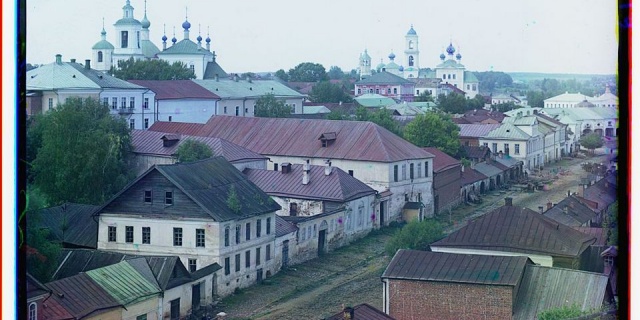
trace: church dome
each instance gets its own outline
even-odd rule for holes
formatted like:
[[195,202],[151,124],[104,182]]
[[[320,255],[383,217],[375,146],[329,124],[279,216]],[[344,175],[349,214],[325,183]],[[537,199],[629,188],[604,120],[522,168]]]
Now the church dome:
[[451,42],[450,44],[447,48],[446,51],[449,55],[453,55],[455,53],[455,49],[452,45]]
[[445,56],[443,52],[440,56],[440,59],[443,60],[447,57]]
[[210,43],[211,41],[210,37],[208,35],[206,39],[205,38],[206,43]]
[[98,42],[92,47],[92,49],[97,50],[107,50],[111,49],[112,50],[115,48],[111,43],[106,40],[102,40]]
[[463,57],[461,55],[459,52],[456,56],[456,59],[459,60]]
[[380,64],[379,64],[376,66],[376,70],[383,70],[381,69],[385,68],[385,64],[381,61]]
[[407,35],[417,35],[416,31],[414,29],[412,24],[411,27],[409,31],[408,30]]
[[166,37],[168,36],[164,35],[162,37],[162,41],[165,42],[166,42],[168,38]]
[[401,72],[405,71],[404,70],[404,67],[402,66],[401,66],[397,69]]
[[150,26],[150,22],[147,17],[145,12],[145,15],[141,21],[142,28],[144,29],[148,29]]
[[395,59],[396,55],[392,52],[391,52],[388,57],[391,61],[392,60]]
[[177,41],[176,37],[174,36],[171,40],[173,44],[174,42],[174,45]]
[[185,22],[183,22],[182,27],[186,30],[188,30],[191,26],[191,24],[187,21],[189,20],[185,20]]
[[197,38],[196,38],[198,42],[201,42],[203,38],[202,38],[199,34]]

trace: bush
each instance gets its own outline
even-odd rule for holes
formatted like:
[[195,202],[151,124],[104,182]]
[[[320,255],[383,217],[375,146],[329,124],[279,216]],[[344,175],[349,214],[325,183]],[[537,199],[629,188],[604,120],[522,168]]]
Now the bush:
[[396,232],[388,243],[386,244],[385,249],[388,255],[392,256],[400,249],[405,249],[426,250],[428,245],[444,237],[444,233],[442,225],[434,219],[427,219],[422,221],[414,220],[408,223],[401,229]]
[[570,319],[578,317],[589,314],[590,313],[586,311],[582,311],[578,305],[575,304],[571,306],[563,306],[558,308],[554,308],[543,311],[538,314],[538,320],[553,320]]

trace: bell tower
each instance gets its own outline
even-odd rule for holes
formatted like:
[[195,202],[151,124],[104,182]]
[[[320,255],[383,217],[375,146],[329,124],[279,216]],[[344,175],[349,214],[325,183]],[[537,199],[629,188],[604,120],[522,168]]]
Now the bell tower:
[[410,29],[407,33],[405,37],[405,61],[406,67],[404,67],[404,78],[417,78],[419,73],[419,57],[418,40],[418,36],[412,25]]

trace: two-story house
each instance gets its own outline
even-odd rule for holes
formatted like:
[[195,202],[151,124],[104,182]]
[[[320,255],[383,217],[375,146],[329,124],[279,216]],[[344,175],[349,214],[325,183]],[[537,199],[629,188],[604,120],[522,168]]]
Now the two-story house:
[[273,248],[275,241],[275,213],[280,207],[232,165],[221,156],[195,162],[166,165],[155,165],[132,182],[94,213],[98,223],[98,249],[111,250],[126,253],[150,255],[174,255],[179,257],[186,266],[197,269],[217,263],[224,267],[217,284],[217,292],[224,297],[236,288],[246,287],[263,279],[266,271],[273,273]]
[[423,148],[428,152],[434,155],[433,175],[434,207],[435,214],[441,213],[445,210],[450,210],[462,201],[461,196],[462,167],[461,162],[436,148],[433,147]]
[[382,71],[364,79],[360,80],[355,83],[355,95],[360,96],[364,94],[377,94],[402,101],[412,102],[414,98],[415,83],[411,81],[387,71]]

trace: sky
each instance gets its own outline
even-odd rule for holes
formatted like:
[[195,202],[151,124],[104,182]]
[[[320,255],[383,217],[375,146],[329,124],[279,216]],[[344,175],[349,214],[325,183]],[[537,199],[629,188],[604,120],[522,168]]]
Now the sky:
[[[382,58],[387,64],[390,52],[395,52],[397,64],[406,66],[404,55],[406,33],[412,24],[419,37],[420,68],[433,67],[440,62],[439,56],[451,42],[462,57],[462,62],[470,71],[492,71],[595,74],[615,74],[617,69],[617,1],[601,0],[471,0],[435,1],[413,0],[388,1],[372,0],[329,0],[319,1],[289,0],[250,1],[172,0],[147,0],[147,16],[151,23],[150,39],[162,49],[163,25],[170,40],[174,32],[178,41],[183,38],[182,22],[187,18],[191,24],[190,39],[196,39],[199,29],[204,39],[209,31],[219,64],[228,72],[267,72],[282,69],[286,71],[303,62],[321,63],[327,70],[335,65],[346,71],[357,68],[359,55],[366,49],[372,58],[372,66],[379,64]],[[33,64],[52,63],[59,52],[65,61],[75,57],[79,62],[91,58],[91,47],[99,41],[104,18],[107,40],[115,44],[114,22],[123,17],[124,0],[27,0],[27,62]],[[135,18],[141,20],[144,14],[145,0],[131,0]]]

